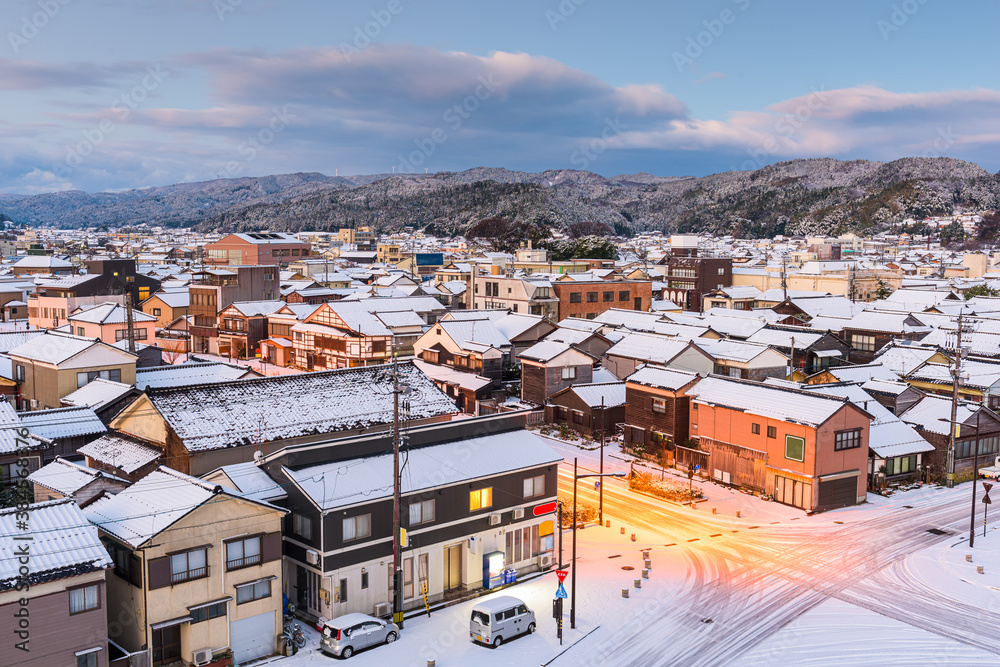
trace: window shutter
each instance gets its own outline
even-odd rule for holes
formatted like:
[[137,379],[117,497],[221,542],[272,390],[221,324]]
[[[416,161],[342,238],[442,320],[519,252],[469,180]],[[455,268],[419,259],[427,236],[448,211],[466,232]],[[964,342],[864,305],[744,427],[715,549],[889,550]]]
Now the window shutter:
[[141,588],[142,586],[142,564],[141,559],[134,554],[129,554],[130,582],[135,586]]
[[269,562],[282,559],[282,542],[280,531],[266,534],[262,537],[261,558],[262,562]]
[[154,558],[148,562],[148,588],[152,590],[169,586],[171,584],[170,561],[169,557]]

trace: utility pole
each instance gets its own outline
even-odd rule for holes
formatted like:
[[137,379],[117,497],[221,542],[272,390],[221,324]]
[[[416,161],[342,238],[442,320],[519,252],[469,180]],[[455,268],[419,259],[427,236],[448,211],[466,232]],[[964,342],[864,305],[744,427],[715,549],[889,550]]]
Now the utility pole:
[[794,362],[795,346],[795,339],[793,335],[791,338],[791,352],[789,362],[789,373],[787,379],[792,380],[794,379],[794,374],[795,366]]
[[393,447],[393,621],[401,630],[403,626],[401,560],[400,507],[401,494],[400,483],[400,468],[399,464],[400,442],[399,396],[401,392],[398,373],[398,360],[394,349],[393,352],[393,429],[392,433]]
[[964,315],[961,311],[958,318],[956,337],[956,345],[952,370],[953,384],[951,412],[951,424],[946,463],[946,485],[949,489],[954,486],[955,459],[956,432],[958,428],[956,424],[959,393],[961,361],[963,353],[962,344],[962,338],[964,326]]
[[127,331],[128,349],[130,353],[135,354],[135,340],[133,316],[132,305],[132,289],[135,279],[132,275],[125,278],[126,284],[126,305]]
[[788,297],[787,282],[787,256],[783,255],[782,258],[781,285],[783,292],[783,300],[787,301]]

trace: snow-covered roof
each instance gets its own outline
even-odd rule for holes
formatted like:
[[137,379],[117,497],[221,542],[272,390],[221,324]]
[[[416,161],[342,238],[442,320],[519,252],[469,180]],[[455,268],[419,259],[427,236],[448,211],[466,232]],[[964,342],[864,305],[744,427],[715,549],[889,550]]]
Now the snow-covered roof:
[[126,474],[131,474],[163,456],[160,450],[115,433],[107,433],[99,438],[79,448],[78,453],[110,467],[120,470]]
[[31,536],[29,585],[61,579],[112,567],[113,563],[98,536],[98,532],[71,498],[65,498],[30,505],[28,530],[24,530],[24,523],[17,515],[22,511],[15,507],[0,510],[0,591],[7,591],[15,586],[20,576],[20,564],[16,555],[23,543],[17,538]]
[[246,317],[265,316],[275,312],[285,306],[285,303],[279,300],[266,300],[262,301],[235,302],[226,307],[228,308],[234,308]]
[[789,330],[783,329],[761,328],[747,338],[747,342],[755,343],[784,348],[790,348],[793,344],[797,350],[801,350],[812,345],[824,337],[827,333],[808,330]]
[[504,336],[509,340],[516,338],[540,323],[549,321],[541,316],[512,313],[494,321],[494,325],[500,332]]
[[761,355],[769,352],[775,355],[786,356],[766,345],[734,340],[700,338],[693,341],[694,344],[716,359],[722,359],[742,363],[749,363]]
[[420,359],[415,358],[412,363],[433,380],[459,386],[474,391],[478,391],[491,384],[493,380],[471,373],[458,370],[453,367],[428,363]]
[[[407,495],[510,472],[559,463],[563,458],[550,448],[543,439],[526,430],[514,430],[425,447],[411,448],[408,453],[408,462],[401,476],[402,495]],[[285,473],[320,509],[328,510],[390,498],[393,490],[393,455],[388,454],[368,458],[326,463],[293,471],[283,467]],[[467,456],[468,451],[476,451],[476,456]],[[336,478],[337,484],[328,483]]]
[[88,406],[98,410],[107,405],[116,401],[134,389],[132,385],[100,378],[96,378],[77,390],[62,398],[61,402],[69,406]]
[[469,349],[467,343],[475,343],[500,349],[510,347],[511,343],[507,337],[489,320],[450,320],[437,323],[451,339],[462,349]]
[[72,264],[64,259],[50,255],[28,255],[14,264],[14,268],[34,268],[59,269],[72,268]]
[[558,341],[551,341],[546,339],[535,344],[523,351],[518,356],[519,358],[542,362],[547,362],[572,348],[570,344]]
[[606,356],[617,356],[663,364],[670,362],[692,344],[690,340],[649,334],[633,333],[627,335],[606,352]]
[[625,403],[625,382],[604,383],[576,384],[569,389],[591,408],[600,407],[602,403],[606,407],[616,407]]
[[96,480],[104,478],[123,483],[127,485],[127,481],[104,472],[57,457],[53,461],[35,471],[28,476],[28,480],[66,496],[70,496]]
[[864,382],[873,379],[878,379],[892,381],[900,381],[900,376],[889,368],[879,363],[873,363],[871,364],[857,365],[830,367],[824,370],[835,377],[838,381],[845,382]]
[[15,348],[36,338],[45,334],[45,330],[33,329],[35,330],[21,330],[0,332],[0,353],[6,353]]
[[223,382],[253,378],[260,376],[250,369],[218,362],[190,362],[182,364],[136,369],[136,387],[142,390],[157,389]]
[[[242,381],[148,390],[148,396],[156,409],[170,425],[189,451],[201,451],[258,443],[262,435],[268,441],[368,427],[391,423],[393,414],[392,365],[383,365],[251,379]],[[411,388],[410,415],[415,420],[457,413],[455,403],[412,363],[399,363],[400,383]]]
[[[128,312],[124,306],[114,303],[104,303],[79,312],[72,313],[66,318],[72,322],[82,322],[98,324],[123,324],[127,322]],[[133,322],[137,323],[157,321],[154,316],[133,309]]]
[[[926,431],[945,436],[949,435],[951,428],[951,416],[952,398],[946,397],[927,395],[898,416],[905,422]],[[979,406],[959,401],[955,421],[964,422],[974,415]]]
[[893,341],[883,347],[875,357],[875,361],[890,369],[901,376],[907,374],[926,362],[938,353],[938,349],[915,344],[906,344],[902,341]]
[[678,390],[698,378],[697,374],[692,372],[649,365],[645,365],[626,378],[626,382],[671,390]]
[[13,357],[20,357],[46,363],[57,365],[99,343],[93,339],[46,331],[43,335],[35,337],[10,350],[8,354]]
[[231,481],[233,489],[239,492],[241,496],[255,500],[272,501],[283,499],[287,497],[285,490],[264,471],[252,462],[241,463],[223,466],[219,469]]
[[686,393],[699,403],[730,408],[783,421],[817,427],[825,422],[849,401],[845,398],[828,396],[802,390],[722,377],[713,375],[702,379]]
[[422,318],[418,314],[411,310],[389,312],[377,311],[373,314],[389,329],[409,327],[421,327],[425,324]]
[[[1000,382],[1000,364],[991,363],[969,359],[965,359],[961,365],[961,386],[982,389],[990,388]],[[936,363],[926,363],[907,375],[907,379],[952,384],[953,380],[952,373],[953,368],[949,365]]]
[[86,436],[107,432],[106,427],[91,407],[81,406],[24,412],[18,413],[21,423],[33,434],[52,440]]
[[84,510],[86,518],[117,539],[134,548],[138,548],[191,512],[209,500],[227,492],[225,487],[192,477],[166,467],[160,466],[148,475],[116,495],[97,500]]
[[169,307],[174,308],[185,308],[190,306],[190,295],[186,287],[181,291],[160,291],[154,294],[151,298],[155,298],[159,300]]
[[849,384],[840,383],[832,385],[823,385],[809,386],[808,389],[817,393],[846,397],[853,403],[873,416],[870,426],[868,446],[881,458],[886,459],[900,456],[933,451],[934,447],[911,426],[903,421],[892,412],[877,402],[861,385],[854,383]]

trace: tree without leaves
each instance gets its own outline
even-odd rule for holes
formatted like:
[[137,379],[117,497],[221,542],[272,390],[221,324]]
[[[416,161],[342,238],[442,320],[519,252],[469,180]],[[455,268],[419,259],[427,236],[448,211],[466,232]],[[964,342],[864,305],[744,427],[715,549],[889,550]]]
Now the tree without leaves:
[[994,211],[984,215],[978,229],[978,238],[987,241],[995,241],[1000,233],[1000,211]]
[[577,239],[587,236],[595,236],[602,237],[612,235],[613,231],[612,227],[606,223],[593,221],[575,222],[568,226],[567,231],[572,238]]
[[501,217],[494,216],[480,220],[469,228],[466,233],[466,238],[488,246],[492,251],[497,252],[513,253],[519,247],[521,242],[525,239],[528,231],[527,225]]

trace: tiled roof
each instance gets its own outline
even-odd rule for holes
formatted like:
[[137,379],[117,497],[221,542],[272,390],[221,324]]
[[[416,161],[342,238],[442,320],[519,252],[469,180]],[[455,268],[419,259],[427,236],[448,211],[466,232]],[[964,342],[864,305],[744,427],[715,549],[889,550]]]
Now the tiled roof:
[[[514,430],[437,445],[410,449],[406,469],[402,476],[402,491],[404,495],[484,477],[560,462],[562,458],[539,437],[525,430]],[[285,472],[319,508],[332,509],[392,497],[392,454],[374,457],[321,464],[293,471],[283,467]],[[469,451],[476,451],[475,457],[462,454]],[[336,485],[323,481],[336,478]],[[553,488],[548,495],[556,494]]]
[[730,408],[783,421],[816,427],[824,423],[848,402],[847,398],[834,397],[801,390],[732,379],[712,375],[703,379],[687,392],[696,402]]
[[28,476],[29,481],[57,492],[65,496],[69,496],[96,480],[102,478],[106,478],[127,484],[127,481],[104,472],[57,457],[56,459],[35,471]]
[[571,387],[571,391],[577,394],[584,403],[593,408],[601,406],[603,401],[604,407],[616,407],[625,403],[625,382],[612,382],[608,383],[579,384]]
[[81,406],[24,412],[18,414],[22,424],[34,434],[52,440],[85,436],[94,434],[105,433],[107,429],[90,406]]
[[[391,423],[393,413],[391,364],[320,372],[258,378],[249,380],[163,389],[149,390],[148,395],[154,406],[167,421],[190,451],[209,450],[284,439],[307,435],[328,433]],[[452,399],[435,387],[432,381],[411,363],[399,363],[400,382],[410,388],[410,418],[419,419],[455,413],[457,409]]]
[[698,378],[697,374],[692,372],[647,365],[640,368],[634,373],[626,378],[626,382],[671,390],[678,390]]
[[[7,591],[16,586],[19,576],[18,548],[30,544],[30,572],[27,583],[34,584],[61,579],[112,567],[113,563],[98,536],[98,532],[72,499],[67,498],[31,504],[26,522],[19,518],[17,508],[0,509],[0,590]],[[31,542],[17,540],[21,536],[31,536]]]
[[78,453],[110,467],[120,470],[126,474],[130,474],[155,461],[163,456],[161,450],[115,433],[107,433],[99,438],[79,448]]
[[136,387],[141,390],[156,389],[214,383],[257,377],[257,374],[248,369],[223,363],[209,362],[188,362],[188,363],[137,369],[136,374]]

